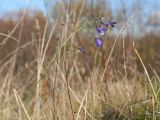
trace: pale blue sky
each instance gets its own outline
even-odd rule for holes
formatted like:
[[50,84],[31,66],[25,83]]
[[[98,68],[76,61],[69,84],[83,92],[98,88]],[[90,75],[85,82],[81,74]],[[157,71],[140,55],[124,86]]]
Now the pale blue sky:
[[[15,11],[19,9],[23,9],[23,8],[27,7],[27,1],[29,1],[29,0],[0,0],[0,11],[1,9],[0,15],[4,14],[6,12],[11,11]],[[140,2],[145,6],[144,8],[147,13],[151,13],[156,11],[160,11],[160,0],[136,0]],[[29,6],[29,8],[34,9],[39,9],[43,11],[45,11],[45,9],[44,5],[43,0],[30,0]],[[118,9],[116,8],[121,7],[121,3],[120,1],[122,0],[109,0],[112,4],[112,9]],[[133,1],[136,1],[134,0],[123,0],[125,4],[125,6],[129,7],[131,6]],[[45,0],[48,1],[52,1],[52,3],[56,2],[58,0]]]
[[34,9],[39,9],[43,11],[45,10],[43,0],[30,0],[30,3],[29,1],[28,3],[29,0],[1,0],[0,3],[1,14],[3,14],[5,12],[15,11],[20,9],[27,8],[25,7],[29,6],[29,8]]

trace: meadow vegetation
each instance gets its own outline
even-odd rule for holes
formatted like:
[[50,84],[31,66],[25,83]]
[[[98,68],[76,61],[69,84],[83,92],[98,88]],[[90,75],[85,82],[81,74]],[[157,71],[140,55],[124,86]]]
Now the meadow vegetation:
[[[128,27],[135,27],[131,22],[134,18],[129,18],[125,21],[121,17],[118,19],[113,18],[112,11],[102,2],[95,5],[88,3],[84,0],[76,0],[68,4],[61,3],[53,7],[53,12],[54,22],[50,22],[45,14],[37,10],[22,10],[12,13],[8,13],[0,19],[0,89],[0,119],[5,120],[146,120],[156,120],[160,119],[160,77],[160,49],[160,36],[152,32],[143,34],[143,36],[135,37],[128,31]],[[107,19],[114,19],[117,23],[114,29],[109,30],[102,38],[104,47],[100,48],[95,45],[94,38],[90,33],[97,35],[95,28],[98,25],[93,21],[102,14]],[[85,48],[85,53],[79,50],[80,47]]]

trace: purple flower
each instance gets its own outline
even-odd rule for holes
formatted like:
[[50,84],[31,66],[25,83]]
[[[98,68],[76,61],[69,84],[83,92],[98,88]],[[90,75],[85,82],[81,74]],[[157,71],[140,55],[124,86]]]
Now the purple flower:
[[97,27],[96,29],[100,36],[101,34],[103,36],[107,30],[107,28],[103,27]]
[[80,52],[85,53],[85,49],[83,48],[79,48]]
[[95,42],[97,47],[102,47],[103,43],[102,42],[99,38],[95,38]]
[[108,24],[113,27],[115,27],[115,24],[118,22],[114,22],[108,21]]
[[114,28],[116,23],[118,22],[113,22],[109,21],[105,23],[102,21],[100,22],[107,27],[111,26],[112,27]]

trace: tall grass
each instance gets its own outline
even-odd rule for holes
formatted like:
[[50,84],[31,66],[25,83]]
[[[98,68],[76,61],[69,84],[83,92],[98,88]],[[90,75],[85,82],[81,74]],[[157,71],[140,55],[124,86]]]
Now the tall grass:
[[[3,32],[0,33],[2,39],[0,42],[0,48],[2,52],[0,62],[0,81],[1,85],[0,98],[0,118],[3,120],[83,120],[128,120],[159,119],[159,85],[160,79],[157,72],[150,66],[152,72],[152,76],[149,74],[139,49],[139,41],[135,41],[127,36],[123,35],[127,33],[127,26],[130,20],[126,21],[125,25],[122,25],[115,37],[110,35],[112,31],[102,38],[104,41],[103,49],[95,47],[93,38],[88,33],[95,29],[94,17],[99,13],[93,13],[93,17],[90,17],[83,21],[81,16],[88,14],[84,12],[88,8],[86,1],[82,0],[77,3],[69,3],[65,6],[67,8],[64,14],[57,16],[54,24],[50,24],[48,20],[38,12],[32,20],[29,16],[22,15],[20,20],[14,26],[10,20],[9,26],[13,25],[9,33]],[[78,48],[83,46],[87,49],[86,54],[81,53]],[[138,68],[139,66],[144,69],[141,73]],[[109,16],[109,12],[105,12],[104,15]]]

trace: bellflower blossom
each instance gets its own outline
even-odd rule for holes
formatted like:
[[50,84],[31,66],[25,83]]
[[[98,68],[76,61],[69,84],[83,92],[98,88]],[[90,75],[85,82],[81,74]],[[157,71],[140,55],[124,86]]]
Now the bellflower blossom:
[[103,36],[107,30],[107,28],[103,27],[97,27],[96,29],[100,36],[101,34]]
[[116,23],[118,22],[113,22],[109,21],[105,24],[108,26],[110,26],[114,28]]
[[[95,20],[99,21],[101,25],[97,27],[96,28],[96,32],[97,30],[98,34],[102,36],[105,35],[105,34],[107,31],[109,27],[110,27],[114,28],[116,23],[118,22],[107,21],[107,22],[104,21],[104,17],[102,16],[99,17],[98,16]],[[94,36],[95,40],[95,43],[97,47],[102,48],[103,44],[102,40],[99,38],[95,37],[94,34],[90,33]],[[80,47],[79,50],[81,53],[85,54],[86,52],[84,48]]]
[[102,47],[103,43],[102,42],[99,38],[95,38],[95,42],[97,47]]
[[112,27],[114,28],[116,23],[118,22],[113,22],[109,21],[105,23],[106,22],[102,21],[100,22],[107,27],[111,26]]
[[104,22],[104,18],[102,17],[99,18],[95,19],[98,20],[100,20],[101,23],[107,27],[111,26],[112,27],[114,28],[116,23],[118,22],[112,22],[110,21]]

